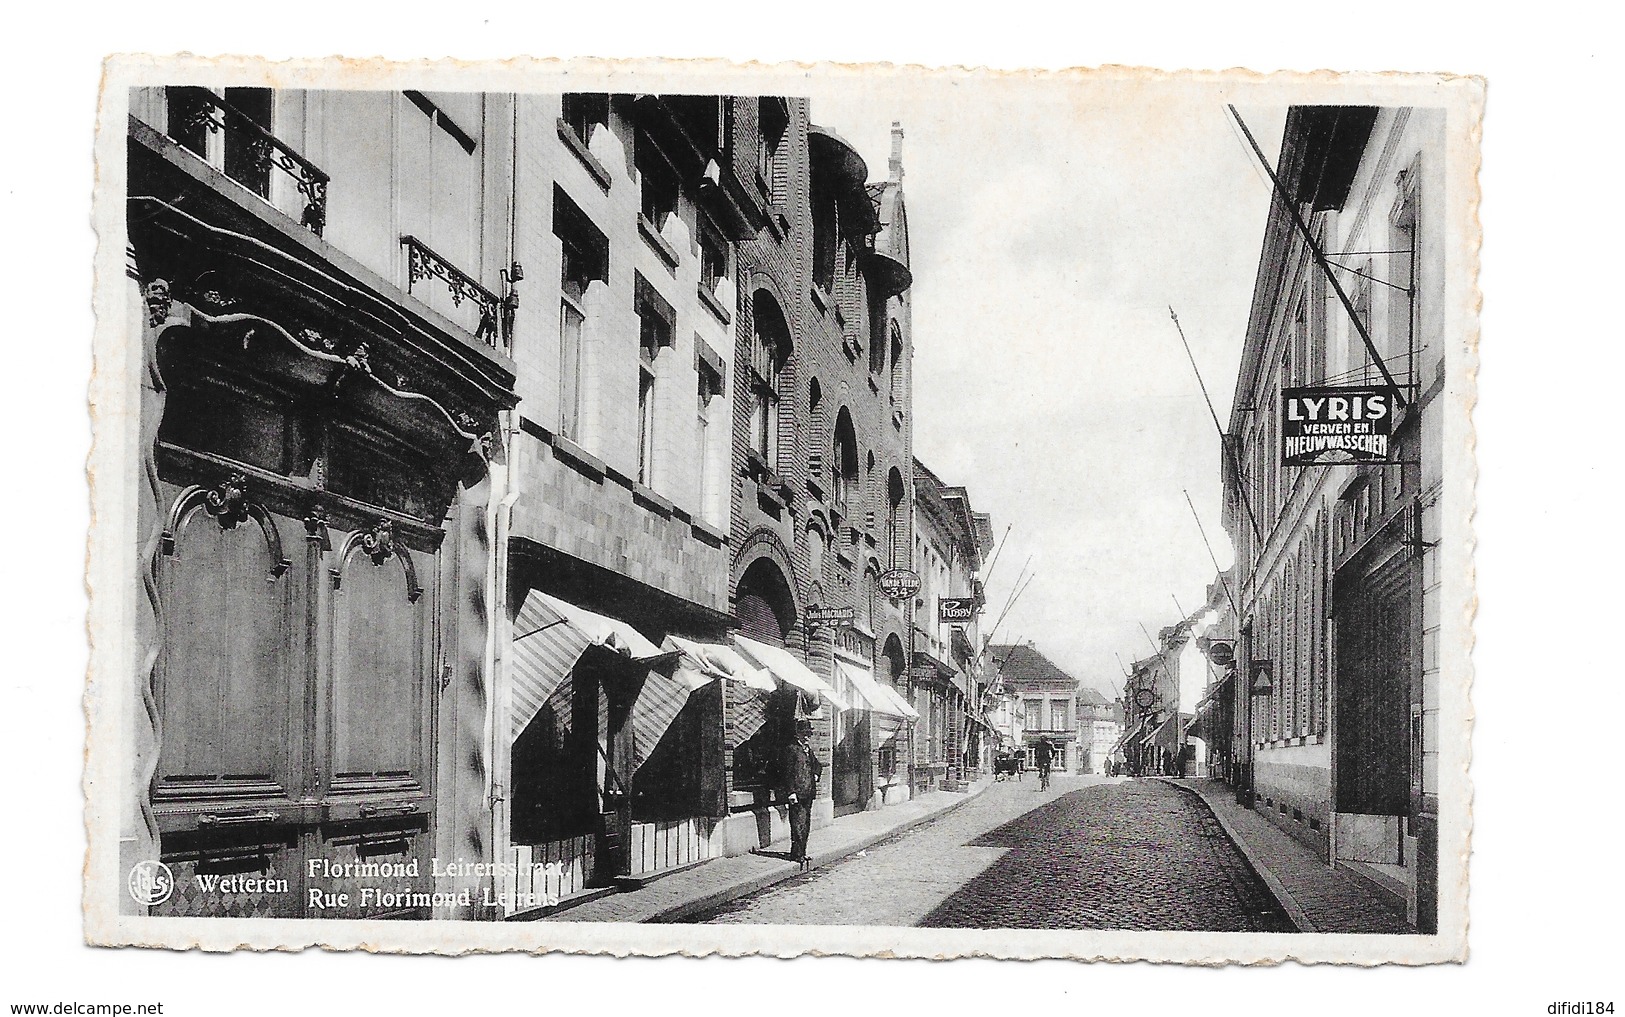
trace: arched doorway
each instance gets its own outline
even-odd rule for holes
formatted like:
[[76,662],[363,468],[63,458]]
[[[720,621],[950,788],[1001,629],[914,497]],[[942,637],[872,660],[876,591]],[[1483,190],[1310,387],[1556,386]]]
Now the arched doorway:
[[[737,686],[731,686],[734,737],[731,790],[755,792],[756,803],[765,805],[777,779],[780,750],[793,739],[798,693],[787,685],[769,694]],[[784,646],[796,619],[795,599],[782,569],[772,558],[763,556],[751,563],[738,581],[735,598],[735,616],[745,637],[776,646]]]

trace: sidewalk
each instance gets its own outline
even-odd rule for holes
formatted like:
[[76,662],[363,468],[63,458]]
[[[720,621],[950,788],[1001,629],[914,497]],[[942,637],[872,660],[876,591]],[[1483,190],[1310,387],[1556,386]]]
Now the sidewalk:
[[1237,804],[1232,787],[1214,779],[1163,779],[1168,783],[1202,799],[1302,933],[1413,933],[1417,931],[1351,874],[1328,867],[1314,851],[1289,836],[1260,815]]
[[[676,922],[712,909],[798,875],[801,867],[776,855],[788,853],[788,839],[777,841],[764,850],[774,854],[749,854],[713,860],[654,881],[638,889],[599,897],[574,907],[568,907],[539,920],[550,921],[599,922]],[[950,812],[982,793],[992,782],[984,778],[964,792],[933,791],[905,803],[837,818],[831,825],[811,831],[807,853],[815,869],[850,856],[882,840]]]

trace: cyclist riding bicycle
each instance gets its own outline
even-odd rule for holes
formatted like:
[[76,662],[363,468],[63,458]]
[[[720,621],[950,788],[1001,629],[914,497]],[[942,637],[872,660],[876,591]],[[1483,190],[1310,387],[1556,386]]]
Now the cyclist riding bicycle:
[[1039,791],[1048,790],[1051,768],[1056,748],[1047,735],[1041,737],[1035,748],[1034,753],[1040,780]]

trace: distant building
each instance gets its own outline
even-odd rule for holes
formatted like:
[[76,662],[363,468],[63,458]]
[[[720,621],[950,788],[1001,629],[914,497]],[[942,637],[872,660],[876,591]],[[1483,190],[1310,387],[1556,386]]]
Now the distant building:
[[946,485],[917,458],[914,464],[914,568],[922,580],[913,608],[914,635],[912,669],[915,707],[921,715],[915,730],[913,766],[916,792],[954,784],[983,765],[987,744],[982,694],[987,682],[982,667],[980,621],[985,598],[977,573],[993,542],[990,516],[972,510],[966,488]]
[[1123,716],[1121,708],[1093,688],[1081,685],[1075,698],[1079,747],[1075,767],[1078,773],[1104,774],[1107,770],[1106,761],[1123,734]]
[[1078,728],[1074,707],[1079,681],[1062,670],[1038,651],[1032,642],[1023,643],[990,646],[990,655],[1006,689],[1021,702],[1024,716],[1022,746],[1027,752],[1029,765],[1035,765],[1032,758],[1033,748],[1042,737],[1048,736],[1058,750],[1053,762],[1055,769],[1072,770],[1078,749]]

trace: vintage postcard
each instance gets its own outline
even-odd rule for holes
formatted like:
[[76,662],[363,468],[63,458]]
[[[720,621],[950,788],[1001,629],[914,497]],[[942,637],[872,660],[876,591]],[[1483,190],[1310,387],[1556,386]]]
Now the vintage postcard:
[[107,62],[98,138],[96,309],[85,933],[89,943],[217,950],[324,947],[452,954],[485,951],[1430,963],[1466,957],[1479,148],[1484,82],[1442,75],[1174,73],[1118,68],[1056,72],[663,61],[473,64],[120,57]]

